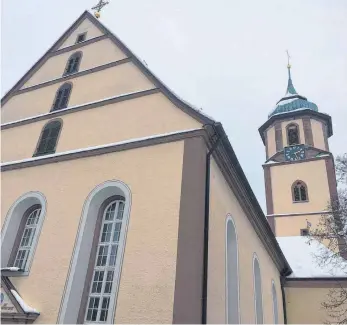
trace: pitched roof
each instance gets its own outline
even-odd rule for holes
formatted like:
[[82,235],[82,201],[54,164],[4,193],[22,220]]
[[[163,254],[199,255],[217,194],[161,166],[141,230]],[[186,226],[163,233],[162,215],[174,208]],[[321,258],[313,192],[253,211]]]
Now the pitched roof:
[[205,114],[199,109],[183,100],[170,89],[145,66],[142,62],[125,44],[97,19],[92,14],[85,10],[82,14],[68,29],[48,50],[32,67],[3,97],[1,100],[2,107],[25,83],[47,60],[64,42],[69,36],[79,25],[84,19],[88,19],[115,43],[127,56],[154,85],[159,88],[166,97],[177,106],[186,113],[196,119],[200,122],[205,124],[214,122],[213,118],[210,117]]

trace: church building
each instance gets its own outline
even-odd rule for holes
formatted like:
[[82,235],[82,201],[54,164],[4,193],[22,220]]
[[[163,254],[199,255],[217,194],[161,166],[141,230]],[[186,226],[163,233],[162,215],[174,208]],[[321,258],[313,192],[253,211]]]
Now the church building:
[[164,85],[128,47],[91,13],[86,10],[15,85],[2,97],[1,120],[1,183],[1,323],[195,323],[322,323],[328,315],[321,305],[330,289],[339,284],[347,285],[346,275],[315,267],[310,254],[315,247],[306,244],[308,228],[316,226],[320,216],[327,213],[327,202],[337,196],[333,156],[329,150],[328,138],[333,134],[331,116],[318,111],[317,105],[298,93],[293,86],[290,65],[287,91],[259,130],[266,152],[264,168],[267,214],[263,213],[229,141],[222,124],[180,98]]

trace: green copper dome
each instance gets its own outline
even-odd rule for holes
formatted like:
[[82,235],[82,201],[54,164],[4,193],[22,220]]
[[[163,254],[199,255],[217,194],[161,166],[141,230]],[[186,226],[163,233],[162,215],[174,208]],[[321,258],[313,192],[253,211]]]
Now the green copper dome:
[[288,63],[288,84],[286,93],[284,97],[278,101],[275,108],[268,116],[269,118],[274,115],[302,109],[310,109],[314,111],[318,111],[317,105],[313,103],[308,101],[307,98],[298,94],[295,89],[291,77],[291,73],[290,69],[291,67]]

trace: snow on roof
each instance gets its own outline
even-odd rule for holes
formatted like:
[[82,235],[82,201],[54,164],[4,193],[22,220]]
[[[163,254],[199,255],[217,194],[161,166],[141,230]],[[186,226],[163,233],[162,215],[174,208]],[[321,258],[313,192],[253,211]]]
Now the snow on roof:
[[293,271],[293,273],[288,277],[293,278],[306,278],[329,277],[347,277],[347,261],[340,257],[341,261],[338,260],[339,268],[336,267],[337,262],[332,265],[319,266],[315,256],[321,255],[322,250],[326,252],[328,248],[322,244],[315,242],[308,243],[308,238],[303,236],[291,236],[289,237],[276,237],[277,240],[287,260]]
[[3,269],[2,267],[0,271],[2,272],[3,271],[7,271],[16,272],[21,270],[20,268],[16,267],[4,267]]
[[31,313],[40,314],[37,310],[31,307],[24,302],[24,301],[17,292],[16,290],[12,289],[11,288],[11,292],[21,307],[25,313]]
[[136,138],[132,138],[127,140],[110,143],[101,145],[86,147],[78,149],[69,150],[67,151],[40,156],[13,161],[5,162],[0,164],[0,167],[26,162],[34,161],[43,160],[54,157],[63,156],[70,154],[94,150],[127,144],[131,143],[144,141],[146,140],[164,137],[177,134],[183,134],[195,131],[202,130],[197,128],[195,129],[189,129],[176,131],[165,133]]

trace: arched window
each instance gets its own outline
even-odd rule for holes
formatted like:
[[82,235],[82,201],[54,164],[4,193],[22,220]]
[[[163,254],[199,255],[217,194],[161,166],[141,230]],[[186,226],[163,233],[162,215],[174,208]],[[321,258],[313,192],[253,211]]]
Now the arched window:
[[293,201],[296,202],[307,202],[308,200],[308,196],[307,185],[302,181],[297,181],[293,183],[292,188],[292,193]]
[[273,320],[274,324],[278,324],[278,306],[277,295],[274,281],[272,281],[272,292],[273,310]]
[[297,124],[292,123],[287,126],[287,141],[289,146],[291,145],[300,144],[299,132],[299,128]]
[[71,83],[64,83],[58,90],[53,104],[52,111],[63,109],[67,107],[69,99],[71,92],[72,87]]
[[1,267],[7,267],[12,266],[20,268],[23,272],[24,276],[28,274],[33,258],[45,216],[46,206],[46,201],[44,196],[38,192],[28,192],[20,197],[11,207],[7,213],[2,231],[1,242]]
[[254,253],[253,262],[253,275],[254,295],[254,299],[256,322],[258,324],[262,324],[263,322],[263,311],[262,294],[261,275],[259,263],[257,256]]
[[227,319],[228,324],[240,324],[239,313],[239,289],[238,266],[238,253],[237,238],[235,226],[231,216],[228,216],[226,223],[226,287]]
[[87,306],[85,316],[85,322],[106,322],[109,310],[110,301],[114,276],[115,276],[116,260],[122,226],[124,207],[124,198],[118,196],[116,199],[107,205],[103,212],[102,223],[98,243],[93,274],[91,281]]
[[60,133],[61,127],[62,124],[60,120],[55,120],[50,122],[43,128],[34,156],[38,156],[42,155],[55,153],[58,137]]
[[119,284],[131,204],[131,192],[125,184],[119,181],[108,181],[97,186],[88,196],[83,207],[81,218],[66,285],[64,291],[58,319],[58,323],[113,323],[115,318],[116,306]]
[[82,52],[77,52],[73,54],[72,54],[68,60],[64,73],[64,75],[66,75],[78,72],[80,63],[81,62]]
[[18,247],[15,246],[14,248],[16,252],[14,261],[13,266],[24,270],[31,250],[37,227],[41,212],[41,205],[36,205],[27,210],[23,218],[23,226],[20,228],[24,228],[20,239]]

